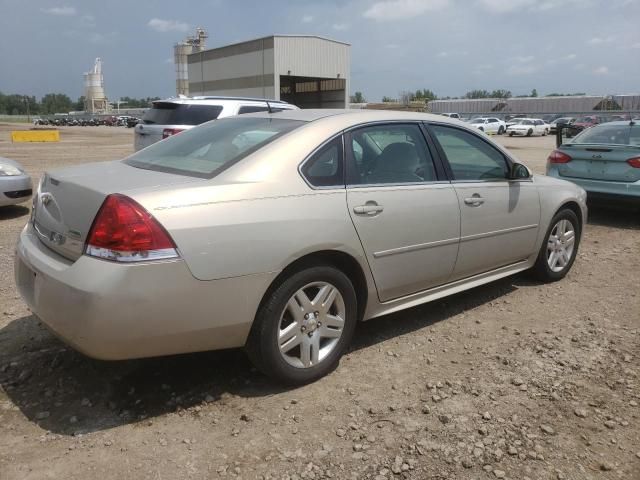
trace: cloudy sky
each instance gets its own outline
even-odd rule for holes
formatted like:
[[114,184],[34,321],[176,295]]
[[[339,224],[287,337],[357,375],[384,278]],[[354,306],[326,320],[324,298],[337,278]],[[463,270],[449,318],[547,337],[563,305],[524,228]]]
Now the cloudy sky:
[[526,94],[534,87],[540,92],[637,93],[640,89],[640,0],[220,0],[0,0],[0,92],[42,95],[48,92],[63,92],[75,99],[82,94],[82,73],[91,67],[95,57],[103,57],[107,95],[113,100],[121,96],[171,96],[175,91],[172,45],[200,25],[210,32],[209,48],[276,33],[321,35],[352,43],[352,93],[360,89],[368,100],[379,100],[384,95],[396,97],[400,91],[427,87],[441,96],[459,96],[472,89],[509,89],[515,94]]

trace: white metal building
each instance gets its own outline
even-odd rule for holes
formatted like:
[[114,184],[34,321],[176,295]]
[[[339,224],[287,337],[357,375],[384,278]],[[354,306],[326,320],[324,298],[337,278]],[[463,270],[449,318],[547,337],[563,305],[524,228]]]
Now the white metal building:
[[350,44],[316,36],[298,35],[276,35],[194,53],[188,56],[189,95],[217,95],[267,98],[286,101],[303,108],[345,108],[348,104],[350,69]]

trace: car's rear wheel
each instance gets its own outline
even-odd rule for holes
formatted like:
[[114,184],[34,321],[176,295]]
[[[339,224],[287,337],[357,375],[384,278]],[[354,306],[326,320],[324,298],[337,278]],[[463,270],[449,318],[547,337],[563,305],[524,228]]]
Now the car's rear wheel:
[[505,130],[503,126],[500,126],[498,132],[499,135],[502,135],[503,134]]
[[529,137],[532,136],[533,132],[533,129],[529,129],[527,132],[527,136]]
[[284,279],[263,303],[259,310],[246,346],[247,351],[255,366],[269,376],[283,383],[297,385],[311,382],[325,375],[334,369],[351,341],[357,320],[357,301],[354,288],[347,276],[339,270],[331,266],[316,266],[299,271]]
[[543,281],[548,282],[556,281],[564,278],[571,268],[575,260],[577,253],[581,235],[581,229],[580,224],[576,215],[572,210],[565,209],[558,212],[552,220],[534,267],[533,271],[538,278]]

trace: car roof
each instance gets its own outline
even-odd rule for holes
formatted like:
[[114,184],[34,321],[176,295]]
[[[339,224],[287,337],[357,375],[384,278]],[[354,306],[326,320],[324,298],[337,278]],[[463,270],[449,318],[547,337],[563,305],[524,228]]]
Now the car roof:
[[382,110],[354,109],[301,109],[297,110],[288,110],[275,112],[271,114],[267,112],[261,112],[242,115],[266,118],[270,117],[291,120],[297,120],[310,122],[331,117],[342,120],[353,122],[354,124],[367,122],[386,121],[428,121],[458,125],[465,124],[459,120],[437,114],[433,114],[418,112],[413,112]]
[[171,103],[186,104],[193,103],[216,104],[227,102],[231,103],[235,102],[248,103],[264,103],[268,102],[275,105],[292,105],[283,101],[264,98],[244,97],[218,96],[195,96],[193,97],[173,97],[165,99],[157,100],[151,103]]

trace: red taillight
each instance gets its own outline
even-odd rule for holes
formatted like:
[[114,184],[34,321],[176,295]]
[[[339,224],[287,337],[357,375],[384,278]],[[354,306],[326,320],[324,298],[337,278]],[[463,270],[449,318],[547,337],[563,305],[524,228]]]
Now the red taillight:
[[162,138],[164,139],[177,134],[183,131],[185,129],[169,128],[164,128],[162,134]]
[[627,162],[631,167],[636,168],[640,168],[640,157],[634,157],[629,159],[628,158]]
[[573,158],[563,152],[558,150],[554,150],[549,156],[547,160],[549,164],[550,163],[557,164],[562,164],[570,162]]
[[112,194],[106,198],[96,216],[87,238],[85,253],[88,255],[116,261],[127,262],[169,258],[177,258],[176,246],[166,231],[153,216],[146,211],[142,206],[130,198],[119,194]]

